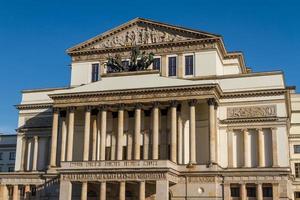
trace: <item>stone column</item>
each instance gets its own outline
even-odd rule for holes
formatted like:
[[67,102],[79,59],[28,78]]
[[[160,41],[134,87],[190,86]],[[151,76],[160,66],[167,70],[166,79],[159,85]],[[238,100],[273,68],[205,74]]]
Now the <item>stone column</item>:
[[228,146],[228,168],[232,168],[234,167],[233,158],[233,133],[234,133],[232,129],[228,129],[227,132],[227,138],[228,142],[227,140]]
[[183,125],[181,113],[178,114],[177,123],[177,144],[178,164],[182,164],[183,162],[183,147],[182,149],[183,141]]
[[100,143],[101,141],[100,148],[100,160],[104,161],[105,159],[106,140],[106,134],[107,118],[107,112],[105,107],[102,107],[101,112],[101,136]]
[[87,196],[88,184],[87,182],[82,182],[81,195],[81,200],[87,200]]
[[62,136],[61,143],[61,160],[63,163],[66,159],[66,150],[67,134],[67,122],[66,122],[67,120],[65,116],[63,119],[62,117],[62,134],[61,138]]
[[84,136],[84,140],[83,157],[83,161],[88,161],[89,159],[89,150],[90,134],[90,123],[91,113],[91,109],[90,107],[86,107],[85,114],[85,121]]
[[231,200],[231,196],[230,185],[229,183],[224,183],[224,200]]
[[177,107],[178,103],[176,101],[172,101],[171,104],[171,143],[170,147],[171,153],[171,161],[175,163],[177,163]]
[[280,197],[279,192],[279,184],[278,183],[274,183],[272,186],[273,195],[273,199],[275,200],[279,200]]
[[58,126],[59,110],[57,108],[53,108],[53,122],[52,127],[51,144],[51,152],[50,163],[50,167],[56,167],[56,162],[57,148]]
[[140,160],[140,152],[141,130],[141,106],[142,105],[138,104],[135,109],[135,122],[134,139],[134,160]]
[[247,196],[246,185],[247,184],[243,183],[240,185],[240,192],[241,200],[247,200]]
[[190,114],[189,126],[190,138],[190,158],[189,165],[196,164],[196,125],[195,110],[195,106],[197,102],[196,100],[191,100],[190,102],[189,100]]
[[258,142],[257,140],[258,144],[258,166],[261,167],[265,167],[265,157],[264,148],[265,150],[264,143],[264,133],[262,129],[258,129]]
[[68,181],[61,179],[60,181],[60,185],[59,200],[72,200],[72,183],[69,181]]
[[119,200],[125,200],[125,196],[126,198],[125,193],[125,185],[126,185],[125,181],[121,181],[119,187]]
[[210,156],[210,163],[215,163],[216,161],[216,142],[217,144],[216,137],[216,115],[215,110],[216,104],[215,99],[210,99],[208,100],[209,112],[209,138]]
[[18,185],[13,185],[13,198],[11,199],[15,200],[19,200],[20,199]]
[[96,114],[93,118],[92,124],[93,122],[92,133],[92,160],[95,161],[96,161],[97,157],[96,158],[97,154],[97,135],[98,131],[97,124],[97,116]]
[[166,55],[162,55],[161,58],[161,72],[162,76],[166,77],[168,73],[167,58],[167,56]]
[[34,149],[33,162],[33,166],[32,170],[35,171],[37,171],[38,165],[38,157],[39,141],[38,136],[34,136]]
[[155,199],[158,200],[169,200],[169,184],[168,180],[157,180],[156,183],[156,192]]
[[159,110],[158,106],[159,106],[158,102],[155,102],[154,105],[153,109],[153,113],[152,134],[153,139],[152,140],[152,159],[155,160],[159,159],[158,156],[158,150],[159,144],[158,146],[159,138]]
[[249,136],[249,131],[246,129],[243,130],[244,138],[243,137],[244,141],[243,139],[244,143],[243,141],[244,144],[244,167],[250,167],[250,153],[249,149],[250,151]]
[[31,185],[25,185],[24,192],[24,200],[29,200],[30,198],[31,193],[30,186]]
[[2,195],[1,193],[0,198],[1,196],[3,200],[9,200],[9,195],[7,185],[1,185],[2,189]]
[[140,183],[139,181],[139,200],[145,200],[145,181],[141,181]]
[[100,196],[99,194],[100,200],[106,200],[106,182],[101,182],[100,185]]
[[123,145],[124,129],[124,105],[120,105],[119,107],[118,114],[118,127],[117,144],[117,159],[115,160],[122,160],[123,158]]
[[22,149],[21,154],[20,167],[20,171],[24,171],[25,167],[25,160],[27,156],[26,157],[26,153],[27,149],[26,150],[27,143],[27,139],[24,134],[23,136],[22,134]]
[[257,200],[263,200],[263,194],[262,185],[263,184],[259,183],[257,185]]
[[74,123],[75,113],[75,109],[76,108],[72,107],[69,109],[68,116],[68,134],[67,151],[67,161],[72,161],[73,157],[73,145],[74,129]]
[[271,128],[272,136],[272,166],[274,167],[278,167],[278,154],[277,139],[277,128]]

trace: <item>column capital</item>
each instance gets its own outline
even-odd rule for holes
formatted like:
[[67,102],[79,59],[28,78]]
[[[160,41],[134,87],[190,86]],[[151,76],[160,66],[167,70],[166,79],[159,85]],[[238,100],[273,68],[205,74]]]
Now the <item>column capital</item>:
[[53,113],[57,113],[58,115],[58,113],[60,110],[61,109],[57,107],[53,107],[52,109]]
[[245,134],[248,134],[249,133],[249,129],[247,128],[245,128],[243,129],[240,130]]
[[141,109],[143,105],[140,103],[136,103],[135,105],[134,103],[134,108],[137,109]]
[[38,140],[39,138],[40,137],[36,135],[32,138],[34,138],[34,140]]
[[125,104],[120,103],[120,104],[117,105],[117,108],[120,110],[124,110],[125,108]]
[[85,111],[87,112],[91,112],[92,108],[92,106],[85,106]]
[[67,107],[67,111],[70,112],[74,112],[76,109],[76,107],[74,106],[69,106],[71,107]]
[[272,127],[270,128],[272,132],[272,133],[277,131],[277,127]]
[[194,99],[192,99],[188,101],[189,106],[194,106],[198,104],[198,100]]
[[154,102],[152,102],[153,107],[157,108],[158,107],[160,106],[160,102],[156,101]]
[[171,108],[172,107],[176,107],[180,104],[179,103],[177,100],[174,100],[170,101]]
[[108,105],[99,105],[99,110],[102,111],[107,111],[108,109]]

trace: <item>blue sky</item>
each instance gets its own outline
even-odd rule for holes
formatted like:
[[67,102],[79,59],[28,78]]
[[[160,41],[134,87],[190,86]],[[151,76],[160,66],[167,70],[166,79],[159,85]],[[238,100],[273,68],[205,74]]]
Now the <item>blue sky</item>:
[[172,1],[156,0],[149,1],[139,0],[115,1],[109,0],[105,1],[87,0],[53,0],[49,1],[27,0],[0,0],[0,89],[1,93],[0,100],[0,132],[13,133],[17,125],[17,111],[14,106],[21,101],[20,91],[26,89],[67,86],[70,79],[70,58],[66,55],[65,50],[70,47],[136,17],[141,17],[215,33],[220,34],[224,37],[226,48],[230,51],[238,50],[243,52],[246,60],[246,64],[255,71],[264,71],[283,70],[286,76],[287,85],[295,85],[300,87],[299,67],[300,59],[300,41],[299,37],[300,27],[300,2],[289,0],[280,1],[274,0],[240,0],[233,1],[221,0],[217,1],[197,0]]

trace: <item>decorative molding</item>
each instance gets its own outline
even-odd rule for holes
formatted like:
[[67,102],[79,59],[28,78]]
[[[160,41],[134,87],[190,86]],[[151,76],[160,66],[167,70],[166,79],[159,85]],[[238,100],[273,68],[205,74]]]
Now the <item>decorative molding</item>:
[[269,106],[269,105],[267,106],[256,106],[238,107],[231,107],[227,108],[227,119],[240,119],[253,118],[257,118],[276,117],[277,115],[276,106],[274,105]]
[[43,104],[44,103],[40,104],[24,104],[16,105],[15,107],[20,110],[24,110],[39,109],[51,109],[53,105],[52,103],[47,103]]

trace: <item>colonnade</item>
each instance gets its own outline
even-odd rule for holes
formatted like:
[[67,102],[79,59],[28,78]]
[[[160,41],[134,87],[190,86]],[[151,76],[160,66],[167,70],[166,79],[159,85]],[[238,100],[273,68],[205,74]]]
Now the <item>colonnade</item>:
[[[20,168],[19,170],[22,171],[28,171],[26,170],[37,171],[38,169],[38,161],[39,143],[39,136],[36,135],[31,137],[30,136],[22,135],[21,138],[22,143],[21,147],[22,147],[21,151]],[[28,169],[27,167],[29,161],[30,163],[30,159],[28,159],[29,146],[29,142],[30,140],[33,141],[33,152],[32,165],[32,169]]]
[[[158,200],[168,200],[169,194],[169,181],[167,180],[157,180],[156,182],[155,180],[156,191],[155,198]],[[72,188],[74,183],[65,180],[61,180],[61,182],[60,191],[64,191],[65,192],[60,192],[60,196],[59,199],[62,200],[71,200],[72,198]],[[106,200],[107,198],[107,187],[108,182],[104,181],[103,181],[96,183],[97,182],[92,182],[92,184],[97,184],[99,188],[99,196],[98,194],[99,200]],[[116,182],[119,188],[114,193],[118,191],[117,195],[119,200],[125,200],[126,198],[126,181],[118,181],[120,182]],[[146,181],[142,180],[144,181],[137,181],[134,183],[138,184],[138,199],[141,200],[145,200],[146,198]],[[80,181],[81,187],[81,192],[80,194],[81,200],[87,200],[89,188],[89,182],[85,181],[81,182]],[[132,180],[131,183],[133,183]]]
[[[259,183],[225,183],[224,186],[224,200],[232,200],[237,198],[241,200],[246,200],[250,198],[253,198],[258,200],[262,200],[267,197],[268,198],[276,200],[279,199],[279,184],[277,183],[265,183],[267,184]],[[251,187],[255,191],[250,194],[248,194],[247,189]],[[263,188],[266,188],[270,191],[266,192],[268,196],[264,196],[263,192]],[[237,189],[239,195],[231,193],[233,188]]]
[[[278,167],[278,160],[277,133],[277,128],[264,128],[271,130],[272,154],[273,155],[265,155],[266,153],[265,148],[265,141],[264,132],[262,128],[257,128],[259,129],[255,129],[257,134],[257,144],[258,148],[257,149],[258,166],[257,167],[271,167],[266,165],[265,160],[266,156],[270,156],[272,160],[272,167]],[[250,147],[249,130],[251,129],[240,129],[242,130],[238,130],[242,135],[243,133],[243,167],[249,168],[250,167],[255,167],[257,166],[251,166],[251,152]],[[228,133],[228,167],[231,168],[235,167],[234,163],[233,154],[234,156],[233,141],[233,136],[234,130],[229,130]]]
[[[98,159],[102,161],[105,160],[107,125],[107,114],[110,110],[111,107],[105,106],[94,108],[86,105],[84,113],[84,130],[83,153],[82,157],[84,161],[96,160]],[[134,160],[139,160],[141,157],[140,146],[141,148],[141,112],[143,108],[143,104],[127,105],[120,104],[113,107],[113,109],[117,109],[117,115],[118,119],[117,126],[117,133],[116,160],[123,160],[123,146],[124,124],[124,112],[133,107],[134,115],[133,157]],[[73,157],[74,133],[74,129],[75,107],[69,107],[66,113],[66,117],[62,117],[61,138],[61,161],[72,161]],[[170,139],[170,160],[176,164],[181,156],[182,158],[179,147],[182,141],[180,134],[182,128],[179,124],[178,109],[179,101],[172,101],[168,104],[171,118]],[[189,108],[189,135],[190,139],[189,152],[189,164],[196,164],[196,109],[195,107],[199,100],[188,100]],[[216,159],[216,103],[214,99],[208,99],[209,120],[210,150],[210,161],[215,163]],[[153,102],[151,107],[152,117],[152,139],[152,159],[159,159],[159,136],[160,132],[159,127],[159,118],[160,102]],[[58,136],[60,109],[53,108],[53,122],[52,129],[50,167],[57,167]],[[100,147],[98,152],[99,156],[97,156],[97,149],[96,145],[97,141],[97,130],[100,130]],[[96,116],[90,114],[96,109],[97,113]],[[90,145],[92,146],[92,150],[90,152]]]
[[[0,199],[7,200],[11,199],[14,200],[18,200],[22,199],[26,200],[33,199],[39,200],[40,198],[40,192],[34,186],[34,188],[29,185],[20,185],[14,184],[16,185],[0,185],[0,190],[1,192]],[[36,190],[35,191],[33,196],[32,190]]]

